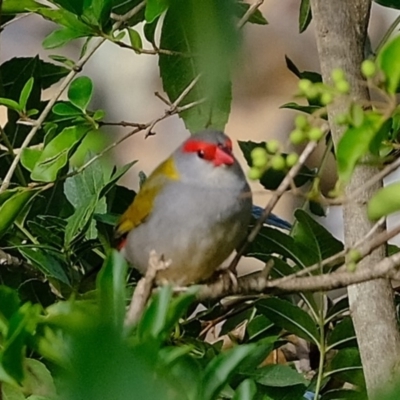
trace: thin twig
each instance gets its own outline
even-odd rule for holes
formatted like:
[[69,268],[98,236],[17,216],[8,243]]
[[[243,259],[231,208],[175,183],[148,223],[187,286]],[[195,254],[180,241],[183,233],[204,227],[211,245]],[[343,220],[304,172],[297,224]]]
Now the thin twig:
[[247,11],[240,20],[237,25],[238,29],[241,29],[250,18],[262,4],[263,4],[264,0],[257,0],[251,5]]
[[291,182],[298,173],[308,158],[317,146],[317,142],[310,141],[305,148],[300,156],[298,161],[289,171],[279,186],[274,192],[263,212],[248,236],[246,241],[237,253],[228,268],[232,271],[234,271],[240,259],[244,253],[248,245],[252,243],[261,229],[264,223],[281,197],[285,193]]
[[8,187],[14,172],[21,158],[22,150],[29,146],[31,141],[45,120],[54,105],[63,92],[98,48],[105,42],[105,39],[100,39],[75,65],[74,69],[65,77],[57,91],[49,101],[33,127],[27,135],[20,148],[21,152],[15,155],[15,157],[0,187],[0,193],[4,192]]
[[383,232],[385,235],[381,234],[377,237],[375,237],[369,242],[366,241],[373,236],[377,230],[383,226],[385,222],[385,218],[381,218],[371,229],[364,238],[361,239],[351,248],[343,250],[319,262],[303,269],[293,274],[278,279],[284,281],[303,276],[320,269],[328,265],[334,265],[334,263],[342,262],[347,254],[352,251],[355,250],[359,252],[361,258],[369,254],[378,247],[399,234],[400,232],[400,227],[395,228],[392,230]]
[[[55,103],[74,78],[82,69],[82,68],[91,57],[106,40],[106,38],[102,38],[97,41],[92,48],[88,50],[84,56],[76,63],[74,67],[61,83],[57,91],[49,101],[37,120],[36,121],[36,125],[32,127],[32,128],[25,138],[20,148],[21,152],[15,155],[15,157],[0,187],[0,194],[6,190],[10,184],[13,175],[21,158],[22,150],[29,146],[29,144],[42,125]],[[131,18],[145,6],[145,0],[144,0],[131,10],[120,17],[113,27],[114,30],[119,29],[123,23]]]
[[137,5],[125,14],[121,15],[113,13],[111,13],[111,18],[118,22],[113,25],[113,30],[120,28],[122,24],[130,19],[145,7],[146,1],[144,0]]
[[157,272],[168,268],[170,261],[165,261],[157,255],[155,251],[151,250],[149,258],[148,267],[145,275],[138,283],[133,294],[129,308],[125,318],[125,327],[129,328],[136,324],[141,317],[151,295],[155,283]]
[[192,57],[192,55],[191,54],[187,54],[180,52],[164,49],[146,49],[133,46],[121,41],[118,41],[110,39],[111,42],[119,46],[120,47],[129,49],[139,54],[154,55],[162,54],[169,55],[185,57]]

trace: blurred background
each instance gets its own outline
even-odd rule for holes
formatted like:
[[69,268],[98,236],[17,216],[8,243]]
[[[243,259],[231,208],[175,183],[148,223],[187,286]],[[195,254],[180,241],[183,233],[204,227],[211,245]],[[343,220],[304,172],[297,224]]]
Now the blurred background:
[[[298,34],[299,0],[266,0],[260,9],[270,24],[266,25],[247,24],[244,28],[244,39],[240,59],[234,75],[232,112],[225,131],[233,138],[240,140],[265,141],[274,138],[285,144],[285,151],[291,150],[286,139],[293,126],[294,111],[279,108],[284,104],[293,100],[297,86],[297,78],[286,68],[285,54],[302,70],[320,71],[312,23],[304,33]],[[106,121],[113,122],[125,121],[136,122],[147,122],[163,114],[166,106],[154,95],[155,91],[163,92],[158,69],[158,57],[154,55],[139,55],[110,43],[105,43],[95,54],[85,67],[81,75],[88,75],[93,81],[95,89],[92,108],[106,110]],[[144,139],[144,132],[133,136],[121,145],[110,155],[112,163],[122,165],[134,160],[140,160],[122,179],[121,184],[138,190],[138,172],[142,170],[148,175],[188,134],[180,117],[174,116],[158,124],[155,129],[156,135]],[[2,32],[0,58],[2,62],[14,57],[40,55],[44,60],[53,52],[42,50],[41,43],[44,37],[55,29],[55,25],[37,16],[28,16],[11,24]],[[370,38],[373,49],[396,16],[397,12],[373,3],[370,30]],[[294,207],[302,205],[302,200],[286,194],[274,212],[291,222]],[[320,219],[338,238],[342,239],[340,206],[329,209],[328,217]],[[103,127],[104,138],[99,145],[115,141],[121,135],[128,132],[130,128],[112,127]],[[79,58],[81,42],[75,40],[70,46],[55,50],[54,54],[63,54],[75,60]],[[259,184],[252,184],[255,202],[262,207],[267,203],[269,194]],[[333,187],[335,180],[333,163],[323,178],[323,187],[326,192]],[[236,145],[236,152],[246,172],[247,167]],[[0,106],[2,124],[5,120],[5,108]],[[318,162],[318,155],[309,161],[310,166]],[[144,47],[151,47],[146,41]]]

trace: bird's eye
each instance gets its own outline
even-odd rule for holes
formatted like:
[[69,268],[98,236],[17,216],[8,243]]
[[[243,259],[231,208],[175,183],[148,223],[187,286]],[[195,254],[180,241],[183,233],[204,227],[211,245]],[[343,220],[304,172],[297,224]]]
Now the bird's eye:
[[198,150],[197,153],[199,157],[203,159],[205,155],[203,150]]

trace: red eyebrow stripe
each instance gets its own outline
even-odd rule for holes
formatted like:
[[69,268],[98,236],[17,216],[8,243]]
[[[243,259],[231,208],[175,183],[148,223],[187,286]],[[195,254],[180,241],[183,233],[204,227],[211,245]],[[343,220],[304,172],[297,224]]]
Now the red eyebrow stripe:
[[191,140],[189,141],[187,141],[184,146],[183,149],[184,152],[196,152],[200,150],[204,150],[207,147],[211,145],[209,144],[201,141]]

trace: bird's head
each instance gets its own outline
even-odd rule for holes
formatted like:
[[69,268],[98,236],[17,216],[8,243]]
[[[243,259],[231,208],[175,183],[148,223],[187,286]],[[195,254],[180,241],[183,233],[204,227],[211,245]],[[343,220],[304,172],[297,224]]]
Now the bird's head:
[[173,154],[174,161],[179,174],[182,178],[192,182],[200,182],[212,184],[214,182],[223,183],[229,186],[231,180],[237,180],[238,177],[242,178],[242,172],[240,167],[232,152],[232,142],[230,138],[222,132],[211,130],[206,130],[192,136],[184,142]]

